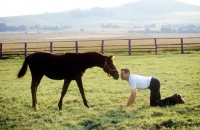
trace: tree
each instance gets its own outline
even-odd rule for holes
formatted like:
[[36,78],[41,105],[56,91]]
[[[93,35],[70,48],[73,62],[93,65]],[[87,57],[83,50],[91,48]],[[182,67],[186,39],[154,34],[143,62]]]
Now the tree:
[[187,25],[186,29],[187,27],[187,32],[190,33],[194,33],[196,30],[196,26],[194,25]]
[[19,25],[17,30],[26,30],[26,29],[25,25]]
[[80,30],[82,33],[84,31],[81,27]]
[[164,33],[171,33],[171,28],[165,27],[161,27],[161,32]]
[[7,29],[6,30],[7,27],[5,23],[0,23],[0,31],[3,32],[1,31],[6,31]]

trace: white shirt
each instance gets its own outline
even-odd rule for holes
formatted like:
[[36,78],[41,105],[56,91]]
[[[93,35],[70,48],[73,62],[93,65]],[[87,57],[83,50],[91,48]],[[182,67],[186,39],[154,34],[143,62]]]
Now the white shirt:
[[133,89],[147,89],[149,87],[150,83],[152,77],[150,75],[149,77],[145,76],[138,75],[130,74],[128,82],[130,85],[132,90]]

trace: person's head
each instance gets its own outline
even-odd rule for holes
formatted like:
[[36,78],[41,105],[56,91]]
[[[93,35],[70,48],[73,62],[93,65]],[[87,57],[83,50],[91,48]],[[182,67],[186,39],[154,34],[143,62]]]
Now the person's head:
[[130,70],[128,68],[124,68],[122,69],[121,70],[121,79],[123,80],[127,80],[128,81],[130,74]]

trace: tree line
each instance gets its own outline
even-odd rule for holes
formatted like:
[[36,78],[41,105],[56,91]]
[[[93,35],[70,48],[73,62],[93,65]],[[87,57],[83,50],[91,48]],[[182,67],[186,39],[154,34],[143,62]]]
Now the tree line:
[[[156,24],[147,24],[143,26],[138,26],[138,25],[133,27],[133,28],[128,31],[130,33],[136,32],[147,33],[200,33],[200,26],[190,25],[177,25],[179,24],[172,25],[170,24],[166,25],[162,25],[159,30],[156,30]],[[26,27],[25,25],[13,26],[7,26],[6,23],[0,23],[0,32],[13,31],[25,31],[29,29],[32,30],[37,29],[50,30],[67,29],[71,28],[73,26],[67,25],[57,26],[43,26],[43,27],[39,25],[29,26],[31,27]],[[102,23],[100,27],[103,28],[124,28],[118,25],[109,23],[107,24]],[[138,32],[137,28],[143,28],[143,30],[139,30]],[[82,28],[80,31],[84,31]]]
[[51,30],[66,29],[68,29],[72,27],[68,25],[63,25],[62,27],[56,26],[58,25],[54,26],[44,26],[42,27],[39,25],[30,26],[28,27],[24,25],[14,26],[8,26],[4,23],[0,23],[0,32],[13,31],[21,31],[32,30],[36,29]]
[[21,31],[26,30],[26,29],[25,25],[13,26],[8,26],[4,23],[0,23],[0,32],[9,31]]

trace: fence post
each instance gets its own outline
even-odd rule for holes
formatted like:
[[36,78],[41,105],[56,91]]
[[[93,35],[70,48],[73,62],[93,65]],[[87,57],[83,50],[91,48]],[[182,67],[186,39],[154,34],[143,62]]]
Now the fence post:
[[155,45],[155,53],[157,56],[157,41],[158,40],[154,39]]
[[102,40],[101,47],[101,53],[104,54],[104,40]]
[[78,41],[75,41],[75,44],[76,52],[78,55]]
[[50,53],[53,53],[53,42],[50,42]]
[[128,54],[131,55],[131,40],[129,38],[128,43]]
[[184,49],[183,42],[183,38],[181,38],[181,54],[184,54]]
[[26,59],[27,56],[27,43],[24,43],[24,55]]
[[0,57],[1,59],[3,54],[2,53],[2,43],[0,43]]

